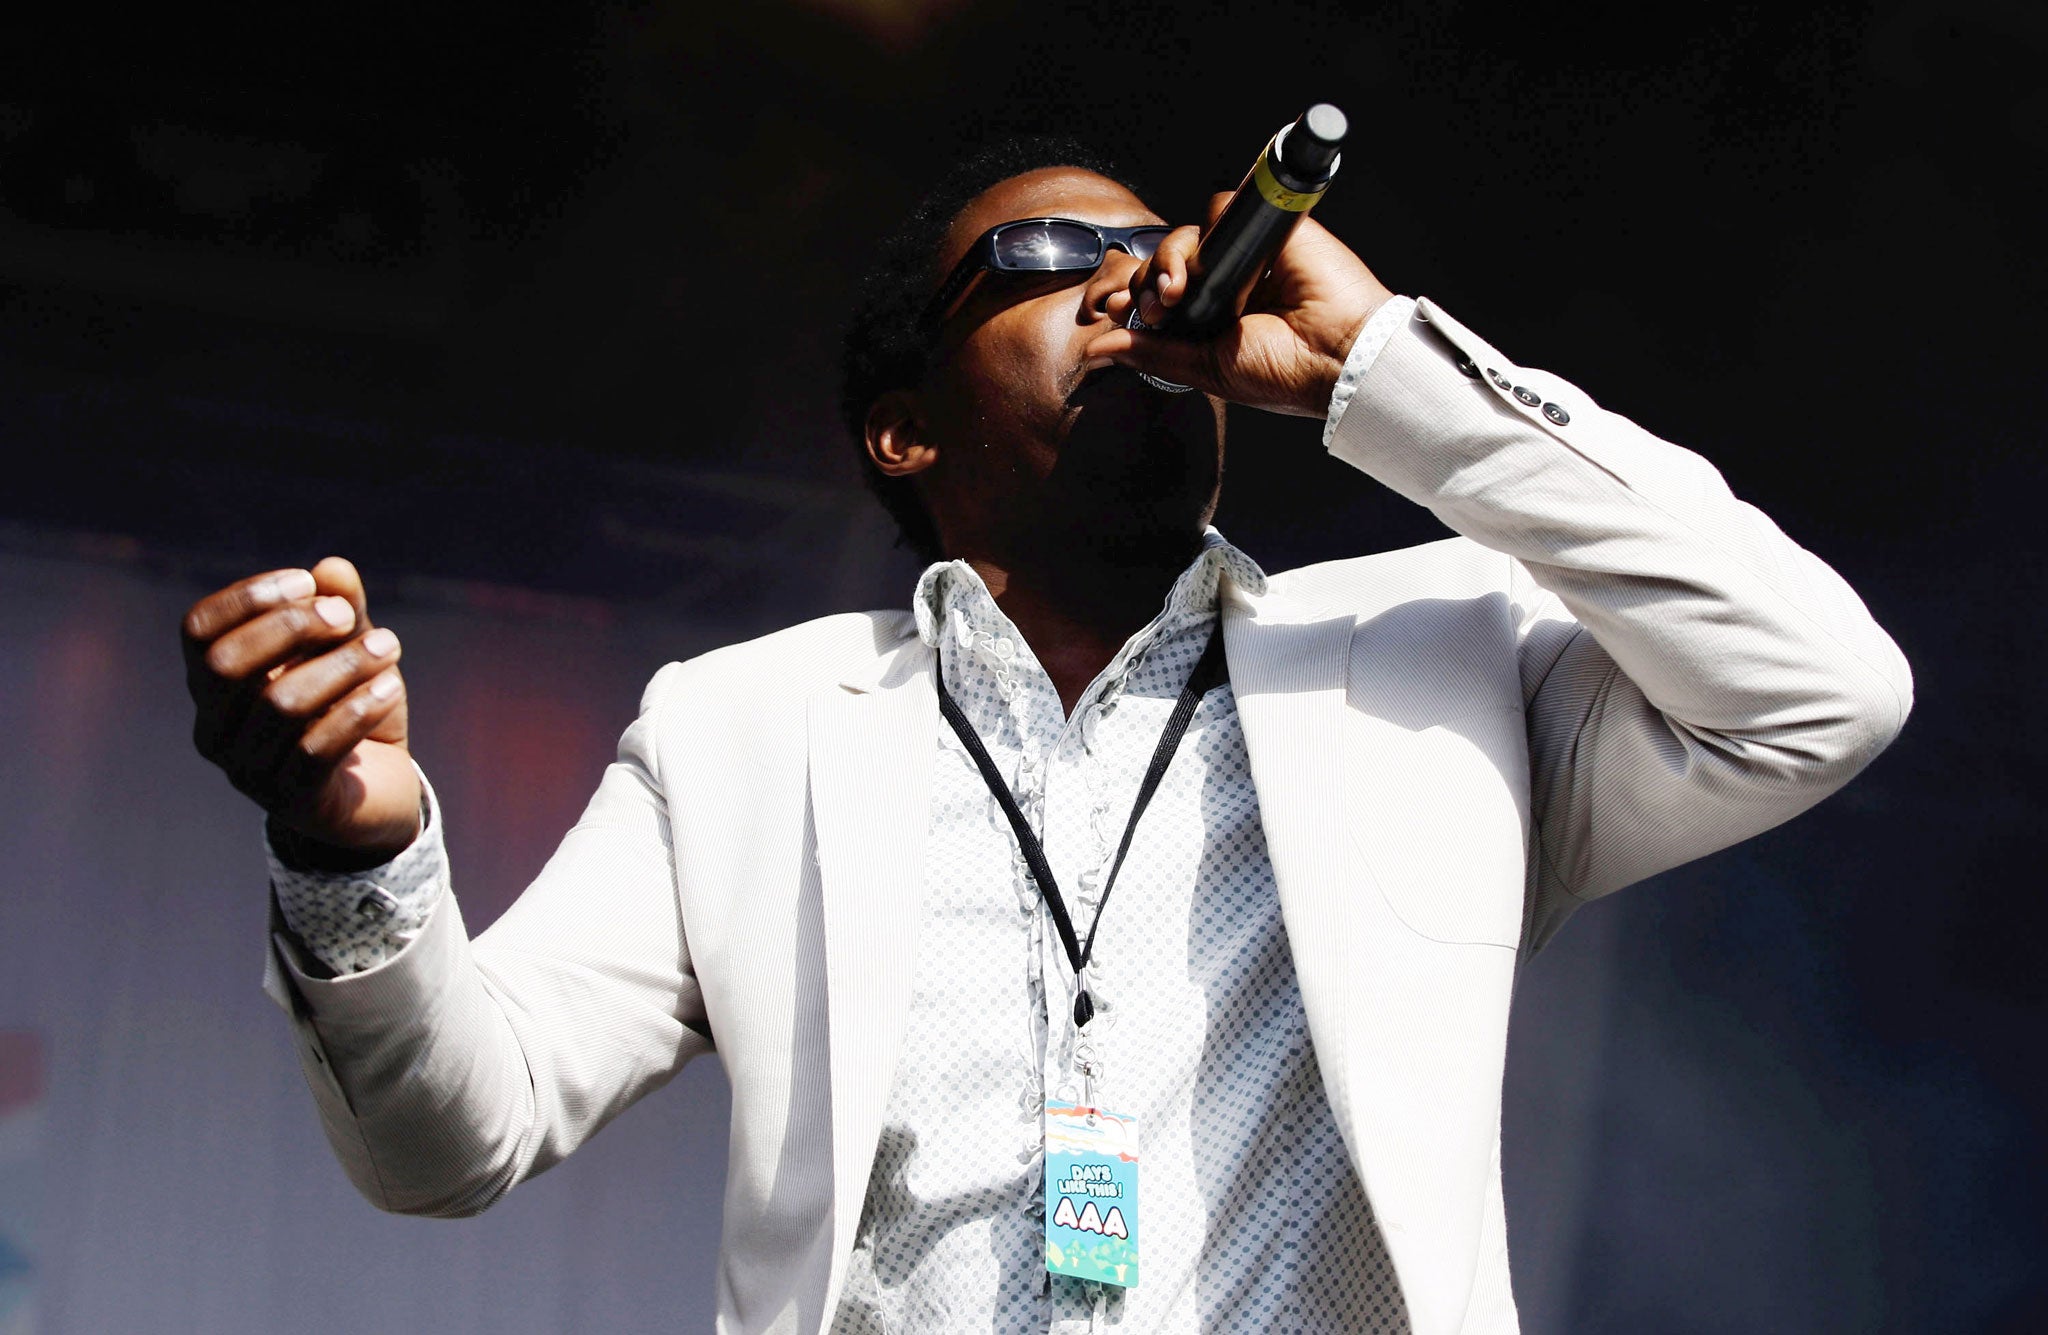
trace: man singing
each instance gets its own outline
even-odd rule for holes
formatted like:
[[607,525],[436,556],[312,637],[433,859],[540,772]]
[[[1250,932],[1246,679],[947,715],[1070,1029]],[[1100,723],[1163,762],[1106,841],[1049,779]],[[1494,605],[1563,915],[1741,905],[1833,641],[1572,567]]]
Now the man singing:
[[[1127,330],[1132,309],[1155,322],[1183,298],[1199,229],[1169,225],[1079,148],[1033,141],[993,148],[958,168],[881,249],[847,339],[846,408],[874,485],[928,564],[904,609],[828,617],[660,670],[587,810],[533,886],[474,943],[464,929],[431,790],[411,760],[397,637],[373,623],[347,561],[257,575],[197,602],[184,622],[200,749],[268,812],[275,911],[269,989],[287,1009],[327,1135],[353,1182],[382,1209],[449,1216],[478,1213],[715,1045],[733,1091],[717,1319],[720,1331],[1514,1331],[1497,1149],[1507,1019],[1517,964],[1584,902],[1779,824],[1842,785],[1893,738],[1911,703],[1907,665],[1841,579],[1729,491],[1706,461],[1612,414],[1560,377],[1518,365],[1431,303],[1394,295],[1329,231],[1303,222],[1235,325],[1205,344]],[[1328,450],[1438,516],[1458,538],[1271,575],[1208,526],[1219,497],[1225,400],[1320,421]],[[1067,1173],[1067,1145],[1110,1129],[1128,1138],[1086,1173]],[[1020,245],[1056,267],[1020,275],[1003,262]],[[1122,1271],[1086,1269],[1114,1237]],[[1205,391],[1159,393],[1136,370]]]

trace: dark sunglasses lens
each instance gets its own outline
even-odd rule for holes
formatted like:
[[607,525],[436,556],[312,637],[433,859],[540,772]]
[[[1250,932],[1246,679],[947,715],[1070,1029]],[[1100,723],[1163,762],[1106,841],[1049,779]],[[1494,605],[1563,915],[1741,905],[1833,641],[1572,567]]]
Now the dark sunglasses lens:
[[1005,228],[994,239],[996,267],[1011,270],[1056,271],[1091,268],[1100,261],[1100,243],[1095,231],[1075,224],[1055,221],[1024,223]]
[[1130,253],[1138,260],[1142,261],[1150,258],[1171,230],[1167,228],[1135,230],[1129,238]]

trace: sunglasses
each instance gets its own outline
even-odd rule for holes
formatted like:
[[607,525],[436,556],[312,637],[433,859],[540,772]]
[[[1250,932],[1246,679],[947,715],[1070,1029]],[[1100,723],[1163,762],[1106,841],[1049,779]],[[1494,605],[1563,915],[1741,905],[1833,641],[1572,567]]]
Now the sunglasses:
[[1066,218],[1038,218],[1005,222],[981,234],[925,308],[924,319],[934,321],[949,313],[966,288],[984,271],[1037,274],[1092,271],[1102,263],[1111,248],[1120,249],[1141,262],[1149,258],[1172,228],[1158,224],[1117,229]]

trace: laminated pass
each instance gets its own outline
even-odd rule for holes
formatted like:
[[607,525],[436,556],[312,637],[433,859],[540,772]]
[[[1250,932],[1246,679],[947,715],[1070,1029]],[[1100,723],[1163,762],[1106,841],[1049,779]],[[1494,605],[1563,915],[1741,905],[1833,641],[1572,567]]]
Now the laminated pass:
[[1130,1288],[1139,1281],[1138,1134],[1137,1119],[1075,1103],[1048,1102],[1045,1109],[1045,1253],[1048,1272]]

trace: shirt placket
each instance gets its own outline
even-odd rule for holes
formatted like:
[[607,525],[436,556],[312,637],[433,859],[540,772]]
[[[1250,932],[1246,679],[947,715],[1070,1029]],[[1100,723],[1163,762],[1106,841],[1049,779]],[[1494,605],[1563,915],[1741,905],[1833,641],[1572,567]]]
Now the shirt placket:
[[[1061,731],[1048,772],[1048,856],[1068,897],[1075,930],[1084,946],[1104,904],[1103,893],[1138,780],[1104,748],[1103,725],[1119,706],[1128,677],[1164,636],[1158,633],[1137,639],[1080,701]],[[1055,938],[1043,954],[1043,965],[1061,985],[1047,990],[1049,1038],[1044,1058],[1044,1087],[1065,1101],[1082,1098],[1085,1084],[1077,1072],[1076,1031],[1071,1019],[1074,994],[1071,972]],[[1086,982],[1097,1011],[1086,1032],[1088,1054],[1100,1073],[1091,1093],[1098,1105],[1120,1107],[1109,1045],[1120,995],[1117,962],[1105,956],[1090,956]],[[1122,1289],[1078,1281],[1055,1283],[1052,1333],[1066,1335],[1095,1331],[1122,1307]]]

